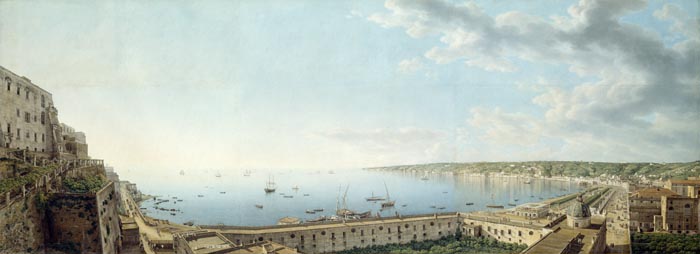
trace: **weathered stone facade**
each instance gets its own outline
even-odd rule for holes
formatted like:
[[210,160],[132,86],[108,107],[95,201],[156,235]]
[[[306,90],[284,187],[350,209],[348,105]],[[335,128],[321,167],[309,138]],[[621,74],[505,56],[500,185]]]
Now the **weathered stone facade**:
[[642,232],[653,232],[655,227],[654,224],[654,216],[661,216],[661,197],[666,196],[680,196],[667,188],[646,188],[635,191],[629,198],[630,212],[630,224],[629,226],[631,231]]
[[55,193],[49,203],[48,217],[49,241],[50,245],[60,248],[76,249],[82,253],[116,253],[119,246],[120,235],[119,218],[117,214],[118,199],[115,193],[113,183],[109,182],[106,186],[95,193]]
[[464,235],[478,237],[485,237],[494,239],[502,242],[531,245],[539,240],[547,233],[547,229],[540,226],[521,223],[511,223],[507,221],[499,220],[493,220],[487,217],[473,216],[471,215],[464,218],[464,222],[463,229]]
[[57,111],[53,107],[52,95],[31,82],[28,78],[17,75],[0,66],[0,80],[2,80],[2,85],[0,91],[0,124],[1,128],[0,141],[2,147],[20,149],[27,149],[31,151],[44,152],[55,152],[54,139],[58,137],[52,128],[50,120]]
[[0,209],[0,253],[30,253],[36,250],[43,248],[44,241],[43,220],[43,215],[37,207],[36,199],[38,194],[34,193],[26,196],[19,202],[15,202],[6,207]]
[[84,133],[69,129],[58,121],[58,111],[54,106],[51,93],[32,83],[30,79],[16,74],[0,66],[0,150],[7,149],[24,149],[32,152],[48,154],[55,158],[62,157],[72,159],[88,159],[88,151]]
[[700,224],[698,223],[700,218],[700,199],[687,197],[667,197],[665,196],[661,198],[662,226],[663,230],[672,233],[695,234],[700,233]]

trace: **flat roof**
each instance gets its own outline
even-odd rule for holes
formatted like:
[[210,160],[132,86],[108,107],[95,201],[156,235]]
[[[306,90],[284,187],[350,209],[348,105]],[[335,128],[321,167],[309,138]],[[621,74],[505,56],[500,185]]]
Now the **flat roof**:
[[[391,223],[411,222],[435,219],[434,214],[433,216],[411,217],[384,219],[358,220],[353,220],[344,222],[313,224],[312,223],[281,226],[251,227],[228,227],[206,226],[199,226],[203,229],[213,229],[218,232],[230,234],[250,234],[273,233],[282,233],[292,231],[323,229],[338,228],[356,226],[363,226],[380,224]],[[450,215],[438,215],[437,219],[457,218],[457,213]]]
[[519,208],[534,209],[540,209],[545,208],[549,205],[542,203],[526,203],[521,205],[520,205],[515,208]]

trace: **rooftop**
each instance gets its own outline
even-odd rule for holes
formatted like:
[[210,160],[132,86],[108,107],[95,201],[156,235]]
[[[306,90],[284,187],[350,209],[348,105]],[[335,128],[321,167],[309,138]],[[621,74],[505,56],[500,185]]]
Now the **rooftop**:
[[548,207],[548,205],[543,203],[527,203],[520,205],[515,208],[530,209],[543,209]]
[[263,241],[251,244],[238,246],[234,244],[220,234],[215,232],[199,231],[195,231],[193,232],[185,232],[177,235],[177,237],[185,239],[189,248],[196,254],[211,254],[209,253],[223,254],[298,254],[296,250],[283,245],[268,241]]
[[632,194],[632,197],[643,198],[659,198],[662,196],[678,196],[680,195],[671,190],[664,188],[644,188],[646,189],[641,189],[637,191]]
[[565,221],[564,221],[555,226],[555,231],[549,234],[522,253],[561,253],[574,238],[575,238],[581,233],[583,245],[581,249],[578,253],[590,253],[591,249],[593,246],[593,239],[600,230],[602,225],[605,223],[605,218],[601,217],[593,217],[591,227],[583,229],[574,229],[567,226]]
[[686,180],[670,179],[672,180],[668,180],[673,184],[677,184],[692,185],[700,185],[700,180]]

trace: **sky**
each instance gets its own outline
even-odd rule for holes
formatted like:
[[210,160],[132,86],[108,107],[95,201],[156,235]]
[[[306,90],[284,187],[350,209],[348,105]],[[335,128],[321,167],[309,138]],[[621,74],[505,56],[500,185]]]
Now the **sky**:
[[700,30],[698,1],[610,1],[592,0],[570,1],[442,1],[317,1],[5,1],[0,1],[0,65],[26,77],[52,93],[60,120],[86,133],[91,157],[103,159],[118,169],[160,171],[187,169],[235,169],[258,168],[303,169],[349,168],[439,162],[565,160],[628,162],[682,162],[700,160]]

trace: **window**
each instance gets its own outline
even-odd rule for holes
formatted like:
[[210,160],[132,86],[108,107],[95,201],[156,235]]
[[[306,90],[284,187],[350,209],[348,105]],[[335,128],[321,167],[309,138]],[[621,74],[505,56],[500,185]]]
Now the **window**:
[[31,116],[29,112],[25,112],[25,122],[30,123],[31,121]]
[[34,142],[37,142],[38,141],[38,137],[37,133],[34,133]]
[[8,77],[5,78],[7,89],[7,91],[11,91],[11,79]]
[[41,119],[41,124],[44,125],[45,123],[45,112],[41,112],[40,121]]
[[20,90],[21,88],[19,84],[17,86],[16,94],[19,95],[20,95]]
[[42,142],[45,142],[45,134],[42,133],[42,139],[41,137]]
[[45,107],[45,96],[43,95],[41,95],[41,106],[42,108]]
[[20,128],[17,128],[17,140],[21,140],[21,133]]
[[30,92],[27,88],[27,90],[25,90],[25,99],[28,100],[29,100],[29,96]]
[[16,112],[16,116],[19,117],[20,117],[20,111],[17,107]]

